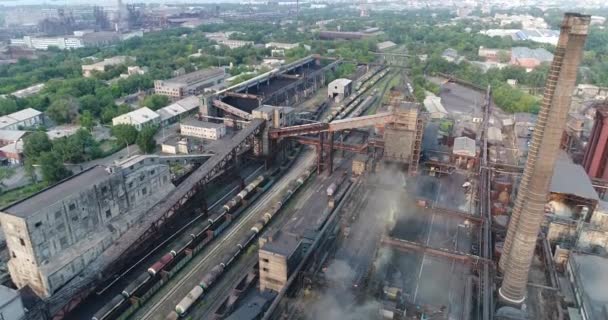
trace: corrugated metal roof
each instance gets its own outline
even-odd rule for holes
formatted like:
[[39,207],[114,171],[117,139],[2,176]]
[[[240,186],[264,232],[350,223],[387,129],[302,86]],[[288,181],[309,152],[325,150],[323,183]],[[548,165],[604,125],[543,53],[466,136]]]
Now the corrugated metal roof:
[[550,186],[550,192],[574,195],[583,198],[598,201],[599,198],[597,193],[593,187],[590,179],[582,166],[573,163],[564,151],[560,151],[558,158],[556,162],[553,175]]
[[518,59],[527,58],[531,58],[536,59],[542,62],[549,62],[553,60],[553,56],[550,52],[543,48],[532,49],[525,47],[513,47],[511,51],[511,57]]

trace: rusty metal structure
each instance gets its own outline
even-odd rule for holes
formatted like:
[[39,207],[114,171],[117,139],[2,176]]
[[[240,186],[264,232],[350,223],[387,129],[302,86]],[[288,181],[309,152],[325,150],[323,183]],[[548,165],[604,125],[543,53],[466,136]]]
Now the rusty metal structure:
[[560,36],[546,82],[543,99],[531,144],[528,157],[506,237],[503,254],[498,265],[504,273],[504,279],[499,290],[499,296],[504,303],[518,305],[525,300],[528,275],[537,240],[538,233],[543,219],[549,186],[554,168],[571,101],[571,96],[575,85],[579,63],[581,59],[590,21],[590,16],[566,12],[561,28]]

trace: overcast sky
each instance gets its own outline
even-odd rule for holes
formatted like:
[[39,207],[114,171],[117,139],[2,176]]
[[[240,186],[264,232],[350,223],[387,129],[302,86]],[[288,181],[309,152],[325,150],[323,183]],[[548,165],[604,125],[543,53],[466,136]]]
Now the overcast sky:
[[[25,5],[38,5],[42,4],[55,5],[65,5],[84,4],[88,4],[92,5],[94,4],[106,6],[115,6],[118,0],[58,0],[54,1],[46,0],[0,0],[0,5],[8,6]],[[239,2],[239,0],[130,0],[123,0],[123,3],[140,3],[144,2],[149,3],[196,3]]]

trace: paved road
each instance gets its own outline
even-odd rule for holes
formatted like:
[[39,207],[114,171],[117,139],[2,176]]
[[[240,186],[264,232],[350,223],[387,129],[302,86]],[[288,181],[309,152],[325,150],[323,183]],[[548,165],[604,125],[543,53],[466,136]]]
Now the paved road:
[[223,233],[209,246],[189,263],[184,270],[162,289],[137,313],[131,318],[140,319],[162,320],[174,309],[176,304],[192,289],[211,268],[222,262],[223,254],[242,240],[262,214],[264,209],[275,201],[275,197],[279,196],[284,189],[306,169],[314,162],[314,153],[306,150],[303,155],[298,159],[289,172],[279,179],[252,207],[245,211],[232,227]]

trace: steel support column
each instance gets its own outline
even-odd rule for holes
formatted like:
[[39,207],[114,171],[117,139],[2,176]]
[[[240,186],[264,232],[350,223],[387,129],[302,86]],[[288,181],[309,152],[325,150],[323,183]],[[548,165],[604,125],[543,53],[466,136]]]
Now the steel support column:
[[327,170],[328,176],[332,174],[333,172],[333,154],[334,138],[334,134],[333,132],[329,132],[327,133],[328,137],[328,144],[329,144],[327,152]]

